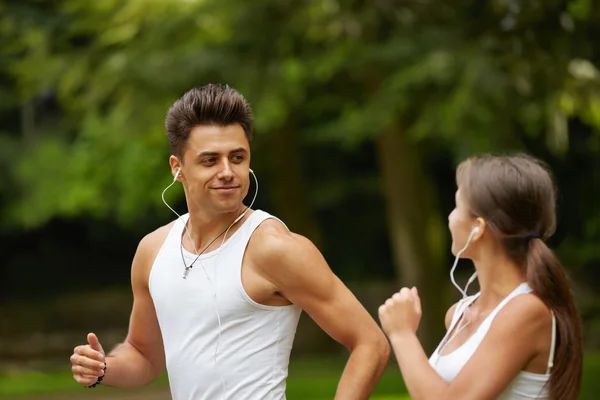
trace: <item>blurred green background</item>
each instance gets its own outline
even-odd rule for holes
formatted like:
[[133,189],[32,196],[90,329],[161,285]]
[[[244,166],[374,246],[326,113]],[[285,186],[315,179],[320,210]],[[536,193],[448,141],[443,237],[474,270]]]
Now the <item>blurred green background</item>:
[[[558,230],[550,242],[569,271],[585,328],[586,366],[583,398],[592,399],[600,387],[594,378],[600,371],[600,212],[597,192],[600,188],[600,5],[599,1],[453,0],[252,0],[6,0],[0,2],[0,338],[0,397],[148,399],[169,399],[166,376],[139,392],[103,388],[86,392],[71,380],[68,356],[94,330],[107,349],[125,337],[131,302],[128,269],[138,242],[148,232],[174,219],[159,197],[171,180],[163,121],[169,105],[189,88],[208,83],[228,83],[245,95],[255,110],[255,131],[252,166],[262,186],[255,207],[269,211],[318,244],[330,264],[374,316],[379,305],[402,285],[418,285],[425,311],[419,333],[426,349],[430,352],[444,334],[443,314],[458,296],[447,278],[452,261],[446,217],[453,207],[455,165],[473,153],[527,151],[551,165],[559,184]],[[303,315],[293,351],[288,388],[288,399],[331,399],[347,353]],[[393,359],[373,399],[402,399],[405,391]],[[170,190],[166,198],[180,212],[186,212],[181,188]],[[463,285],[472,265],[464,261],[459,269]]]

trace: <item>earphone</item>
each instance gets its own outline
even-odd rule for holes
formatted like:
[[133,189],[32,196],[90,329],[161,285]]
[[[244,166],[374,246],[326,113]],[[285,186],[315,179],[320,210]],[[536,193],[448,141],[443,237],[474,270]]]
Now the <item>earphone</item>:
[[465,245],[457,254],[452,268],[450,273],[450,277],[453,284],[461,293],[463,297],[463,299],[467,297],[467,291],[469,286],[477,277],[477,272],[474,273],[469,279],[464,289],[464,290],[457,284],[454,278],[454,272],[458,263],[461,254],[466,250],[472,239],[475,235],[481,232],[481,227],[477,226],[472,229],[470,234]]

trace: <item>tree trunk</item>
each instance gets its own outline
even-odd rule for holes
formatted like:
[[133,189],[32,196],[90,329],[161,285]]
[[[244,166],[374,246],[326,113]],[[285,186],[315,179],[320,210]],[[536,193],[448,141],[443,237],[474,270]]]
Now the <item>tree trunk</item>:
[[308,238],[321,249],[322,245],[321,234],[315,213],[310,204],[308,191],[302,167],[302,151],[297,133],[294,128],[287,125],[277,132],[271,132],[267,142],[269,171],[269,196],[274,205],[277,216],[282,219],[291,230]]
[[439,207],[436,192],[431,178],[424,170],[415,144],[403,134],[392,129],[381,134],[377,141],[383,188],[386,200],[387,220],[395,266],[401,286],[417,286],[422,303],[423,313],[418,334],[425,350],[428,354],[433,351],[441,339],[445,331],[444,318],[447,305],[444,288],[446,279],[445,256],[447,249],[444,218]]

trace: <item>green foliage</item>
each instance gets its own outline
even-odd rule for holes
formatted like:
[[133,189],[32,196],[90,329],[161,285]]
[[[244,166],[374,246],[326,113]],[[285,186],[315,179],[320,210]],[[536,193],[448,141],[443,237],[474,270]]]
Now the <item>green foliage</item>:
[[[22,103],[50,94],[58,103],[60,114],[32,125],[29,141],[4,140],[8,149],[18,146],[13,179],[18,185],[18,198],[9,204],[7,225],[39,226],[54,216],[88,215],[115,218],[127,224],[160,204],[156,195],[168,180],[166,165],[167,152],[162,123],[166,110],[175,98],[191,86],[212,81],[225,81],[240,89],[254,104],[257,131],[269,136],[293,121],[308,142],[331,142],[351,150],[400,122],[405,132],[418,140],[432,136],[448,142],[458,158],[474,152],[520,147],[514,124],[522,124],[535,136],[547,129],[549,146],[560,152],[567,147],[566,117],[578,116],[594,127],[600,123],[598,73],[586,58],[579,38],[592,6],[586,1],[572,2],[564,11],[554,2],[529,6],[516,13],[511,2],[495,1],[483,7],[477,2],[463,1],[460,8],[425,2],[365,4],[347,1],[274,2],[263,0],[250,3],[236,0],[178,1],[176,6],[165,0],[92,3],[66,0],[44,7],[35,1],[5,7],[0,26],[8,39],[2,53],[6,72],[17,84],[11,93]],[[562,19],[547,39],[538,44],[533,28],[548,21],[547,15]],[[464,24],[478,14],[477,23]]]
[[[357,207],[351,197],[369,198],[372,209],[382,210],[377,155],[365,157],[382,132],[393,130],[410,138],[423,151],[418,160],[423,167],[447,159],[458,160],[476,152],[526,149],[552,160],[556,168],[565,168],[566,160],[598,157],[597,139],[587,137],[584,154],[570,147],[578,140],[572,132],[574,120],[596,136],[600,123],[600,74],[595,63],[597,55],[598,5],[588,0],[535,2],[461,0],[450,5],[429,1],[406,2],[331,0],[293,2],[222,0],[185,1],[151,0],[84,2],[76,0],[45,2],[30,0],[0,5],[0,221],[2,230],[39,228],[55,218],[90,218],[115,221],[131,229],[150,214],[165,219],[169,214],[160,201],[160,192],[170,182],[163,119],[170,104],[191,86],[220,81],[236,86],[253,104],[256,118],[255,171],[287,168],[278,158],[274,138],[297,135],[303,166],[310,182],[305,198],[310,200],[309,209],[326,214],[332,210]],[[576,228],[563,253],[575,255],[578,266],[598,261],[596,242],[600,214],[587,200],[585,228]],[[576,195],[583,197],[584,177],[563,176],[561,182],[576,186]],[[381,231],[383,222],[373,223],[367,218],[366,230]],[[182,200],[181,190],[168,193],[171,204]],[[332,233],[346,239],[346,226]],[[370,158],[359,166],[347,159]],[[441,179],[443,167],[437,167],[435,180]],[[348,265],[358,264],[356,257],[348,256]],[[274,201],[271,193],[261,203]],[[444,190],[431,196],[449,196]],[[383,219],[384,212],[369,215]],[[442,227],[441,219],[431,225]]]

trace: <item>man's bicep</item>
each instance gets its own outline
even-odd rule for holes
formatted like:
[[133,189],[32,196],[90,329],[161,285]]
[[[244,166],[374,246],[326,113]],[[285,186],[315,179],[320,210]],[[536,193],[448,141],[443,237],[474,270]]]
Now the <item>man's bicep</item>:
[[367,334],[371,331],[375,332],[378,328],[373,319],[353,294],[331,270],[320,252],[309,242],[303,238],[299,238],[298,247],[281,260],[283,264],[276,284],[281,292],[288,300],[302,308],[319,326],[335,340],[347,347],[352,348],[357,342],[362,334]]
[[154,261],[148,255],[150,243],[141,243],[133,262],[131,279],[132,283],[133,297],[133,305],[130,320],[127,341],[139,351],[151,362],[154,368],[162,370],[165,364],[162,337],[153,301],[149,291],[148,282],[150,267],[148,263]]
[[153,366],[157,371],[161,371],[165,367],[165,362],[161,331],[158,322],[152,300],[148,293],[148,295],[135,296],[130,321],[127,341],[139,351]]
[[348,348],[353,348],[360,340],[361,335],[376,334],[379,328],[372,318],[362,305],[347,287],[336,277],[331,286],[327,289],[328,293],[327,297],[323,296],[317,297],[318,300],[307,303],[304,308],[314,321],[335,340]]

